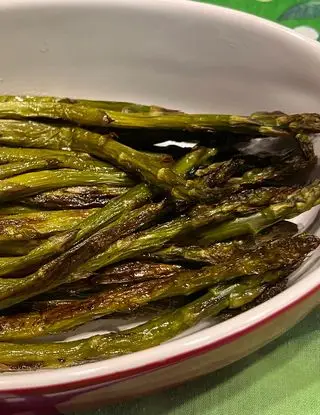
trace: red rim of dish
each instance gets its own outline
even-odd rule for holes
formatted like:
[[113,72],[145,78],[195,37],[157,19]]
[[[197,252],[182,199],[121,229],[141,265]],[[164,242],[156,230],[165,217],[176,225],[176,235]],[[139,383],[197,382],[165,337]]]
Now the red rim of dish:
[[159,369],[173,365],[208,352],[230,343],[243,336],[252,332],[256,329],[266,324],[280,315],[291,309],[313,295],[320,291],[320,284],[319,284],[299,298],[277,311],[244,329],[238,331],[206,345],[187,352],[181,353],[169,358],[156,361],[130,369],[125,370],[106,375],[97,376],[75,381],[68,382],[57,385],[40,386],[28,388],[8,389],[1,391],[1,393],[17,393],[25,395],[39,393],[51,393],[79,389],[90,386],[95,386],[99,387],[108,382],[119,382],[126,379],[155,371]]

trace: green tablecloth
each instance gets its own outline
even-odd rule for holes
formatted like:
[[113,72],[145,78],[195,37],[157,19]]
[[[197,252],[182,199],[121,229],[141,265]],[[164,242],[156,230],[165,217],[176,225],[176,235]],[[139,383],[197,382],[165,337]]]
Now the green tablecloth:
[[[243,360],[217,372],[177,388],[132,401],[98,410],[87,415],[250,415],[320,415],[320,308],[278,340]],[[207,0],[206,2],[239,9],[279,22],[311,38],[320,40],[320,1],[286,0]]]

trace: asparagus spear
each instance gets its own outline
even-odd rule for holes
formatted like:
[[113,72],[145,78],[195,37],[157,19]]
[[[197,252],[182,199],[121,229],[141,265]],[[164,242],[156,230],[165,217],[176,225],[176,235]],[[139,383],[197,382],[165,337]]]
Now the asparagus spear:
[[261,242],[270,241],[277,239],[295,235],[298,231],[298,227],[294,223],[283,221],[276,224],[267,229],[268,230],[257,235],[256,235],[254,239],[249,238],[241,240],[235,240],[216,243],[207,247],[196,246],[192,245],[188,246],[171,245],[155,252],[143,255],[142,259],[147,259],[155,261],[171,262],[188,261],[192,261],[204,263],[216,264],[220,262],[236,256],[240,256],[250,249],[255,249]]
[[0,343],[0,360],[1,366],[4,371],[14,370],[70,366],[77,364],[128,353],[155,346],[173,337],[207,317],[218,314],[222,310],[228,307],[230,293],[238,287],[232,285],[218,295],[210,292],[199,299],[181,308],[163,315],[135,328],[118,333],[111,333],[106,335],[94,336],[88,339],[63,343],[31,344],[26,345],[5,343]]
[[13,176],[20,175],[24,173],[40,170],[59,169],[63,167],[57,160],[36,160],[34,161],[28,161],[11,163],[4,165],[0,165],[0,180],[3,179],[9,178]]
[[247,204],[244,211],[242,208],[243,200],[240,195],[240,204],[238,200],[227,205],[219,207],[203,206],[201,208],[192,210],[189,217],[185,216],[179,217],[163,224],[156,226],[146,231],[142,231],[136,235],[129,237],[124,240],[119,241],[105,251],[79,267],[77,271],[70,276],[69,282],[86,277],[97,270],[115,262],[138,256],[144,253],[156,251],[175,238],[184,236],[199,228],[209,224],[215,221],[224,220],[233,215],[236,210],[248,213],[250,206],[265,204],[274,197],[276,201],[279,195],[282,201],[283,195],[279,194],[279,190],[275,188],[268,188],[260,192],[251,194],[250,203],[247,198]]
[[0,340],[19,339],[57,333],[76,327],[94,319],[117,312],[125,311],[162,298],[183,295],[188,295],[219,282],[250,274],[260,274],[283,267],[289,267],[301,261],[308,254],[318,246],[319,242],[317,237],[306,235],[299,235],[291,238],[281,239],[262,244],[254,250],[250,250],[245,254],[222,263],[202,268],[198,270],[192,270],[177,272],[173,277],[169,278],[145,281],[125,287],[123,286],[91,295],[87,298],[79,301],[71,307],[64,306],[41,313],[23,314],[10,317],[0,317]]
[[[264,276],[260,276],[256,284],[252,284],[252,279],[226,286],[217,287],[198,299],[178,309],[155,318],[137,327],[118,333],[94,336],[88,339],[61,343],[33,344],[22,345],[20,344],[0,343],[0,362],[3,370],[31,369],[49,367],[58,367],[69,366],[94,360],[122,355],[155,346],[175,336],[196,324],[202,319],[214,316],[229,307],[238,307],[243,306],[262,294],[266,286]],[[282,272],[275,272],[274,280],[282,276]],[[267,279],[270,280],[270,274],[267,274]]]
[[222,191],[221,189],[209,189],[201,182],[194,180],[186,180],[167,164],[158,159],[124,145],[114,140],[112,135],[102,135],[74,127],[61,127],[51,126],[33,122],[24,122],[12,120],[0,120],[0,126],[1,132],[0,143],[16,146],[29,147],[36,147],[54,149],[69,149],[86,152],[90,154],[95,155],[117,165],[126,171],[137,173],[143,177],[143,179],[150,183],[170,191],[175,198],[191,200],[200,199],[208,200],[220,198]]
[[50,209],[54,210],[59,209],[84,209],[100,207],[104,207],[109,201],[113,197],[124,195],[130,188],[128,187],[112,187],[108,185],[96,185],[94,186],[86,186],[68,187],[41,193],[21,200],[19,202],[24,205],[31,207],[35,207],[39,209]]
[[174,169],[177,174],[184,176],[189,172],[194,169],[198,167],[217,154],[217,150],[214,148],[198,147],[194,148],[183,157],[175,163]]
[[[169,311],[173,311],[187,303],[186,297],[180,297],[168,298],[157,301],[128,312],[119,313],[106,317],[111,319],[114,318],[118,319],[119,318],[128,320],[139,319],[143,318],[147,320],[165,313]],[[39,298],[24,302],[17,307],[6,310],[9,316],[17,312],[45,311],[46,310],[53,307],[59,307],[63,305],[70,305],[75,304],[78,300],[75,298],[65,298],[49,299],[49,297],[41,299]]]
[[10,241],[0,241],[0,256],[5,257],[23,256],[28,254],[42,243],[43,243],[43,240],[12,240]]
[[93,158],[86,153],[82,153],[63,150],[50,150],[44,149],[20,148],[0,147],[0,164],[23,162],[39,162],[42,160],[55,160],[61,167],[79,170],[87,170],[107,172],[111,173],[113,172],[118,173],[119,171],[117,168],[105,162]]
[[23,241],[42,238],[58,232],[66,231],[71,229],[75,229],[81,220],[82,220],[97,211],[94,208],[89,210],[50,211],[44,212],[24,213],[6,216],[0,216],[0,242],[16,240],[25,240]]
[[2,201],[10,201],[33,195],[48,190],[71,186],[85,185],[108,184],[112,186],[129,186],[133,184],[132,180],[122,173],[109,173],[89,171],[81,171],[62,169],[61,170],[55,171],[44,170],[39,172],[27,173],[0,181],[0,197]]
[[296,135],[296,139],[300,148],[301,151],[304,156],[305,160],[306,160],[310,163],[308,164],[316,163],[317,159],[317,156],[315,155],[314,148],[313,144],[310,138],[307,134],[301,134],[301,133]]
[[[71,246],[64,246],[59,251],[64,253],[42,266],[34,273],[25,278],[2,279],[0,282],[0,308],[6,308],[49,290],[64,283],[66,278],[81,262],[85,262],[94,255],[105,249],[110,244],[122,237],[131,233],[152,221],[163,211],[163,203],[145,205],[144,206],[131,212],[125,210],[120,218],[100,230],[87,239],[79,243],[67,251],[65,250]],[[57,236],[51,238],[45,243],[41,245],[25,257],[6,259],[2,265],[1,275],[9,274],[21,269],[25,270],[27,266],[33,265],[36,260],[38,264],[43,259],[44,247],[50,243],[56,242]],[[94,224],[95,229],[99,229],[97,225],[97,219],[90,224],[90,220],[95,214],[82,221],[87,223],[86,227],[82,227],[81,230],[72,235],[72,244],[76,241],[82,240],[84,236],[89,236]],[[52,254],[52,246],[47,249],[47,255]],[[34,254],[37,253],[38,257]]]
[[[83,208],[82,209],[105,206],[108,201],[112,197],[124,194],[129,189],[124,187],[111,187],[107,185],[101,185],[99,186],[92,186],[88,187],[82,186],[68,188],[64,188],[47,192],[43,192],[37,195],[21,200],[20,202],[29,206],[35,206],[39,208],[50,209]],[[185,174],[191,169],[199,163],[216,153],[214,149],[207,149],[201,148],[194,151],[184,157],[176,163],[175,168],[181,175]]]
[[[8,275],[23,271],[25,272],[32,267],[40,264],[59,253],[64,252],[76,243],[88,237],[117,218],[126,211],[139,207],[148,201],[151,197],[151,193],[147,186],[142,184],[135,187],[122,196],[112,199],[107,206],[101,209],[97,212],[89,216],[82,221],[78,230],[67,232],[66,234],[53,236],[33,250],[26,256],[19,258],[13,258],[1,261],[2,268],[0,270],[0,276]],[[10,289],[14,293],[16,289],[24,291],[24,284],[28,285],[28,281],[18,284],[16,278],[12,281],[7,280],[5,283],[9,290],[3,290],[3,297],[0,296],[0,303],[2,298],[6,298]],[[34,277],[29,285],[33,285],[32,281],[41,279],[42,274],[40,269],[38,277]],[[66,240],[61,245],[61,238]]]
[[217,186],[222,186],[226,182],[239,170],[239,166],[244,163],[239,159],[232,159],[223,162],[213,171],[212,171],[206,176],[204,178],[205,183],[211,188]]
[[0,117],[13,119],[30,118],[45,118],[58,119],[82,125],[107,126],[111,123],[111,127],[122,128],[172,129],[198,131],[206,130],[211,131],[229,130],[239,133],[248,133],[266,136],[278,136],[301,132],[312,133],[320,133],[320,118],[318,114],[297,114],[289,115],[279,112],[268,113],[264,112],[258,112],[248,116],[244,116],[221,114],[200,114],[166,113],[144,114],[139,113],[127,114],[123,112],[110,110],[106,111],[101,108],[94,107],[81,103],[71,104],[67,102],[40,99],[38,100],[5,100],[0,103]]
[[[3,120],[0,124],[2,131],[0,142],[15,145],[31,147],[58,148],[67,148],[75,150],[87,152],[105,159],[119,166],[126,171],[137,173],[150,183],[170,191],[172,195],[178,199],[197,200],[212,200],[219,199],[225,194],[225,190],[220,188],[215,188],[211,189],[202,182],[195,180],[187,180],[182,177],[170,167],[156,159],[122,144],[114,140],[111,135],[102,136],[79,128],[55,127],[39,124],[33,122],[23,123],[19,121],[4,120],[7,124],[3,125]],[[232,191],[237,190],[239,186],[230,190]]]
[[282,186],[284,187],[261,187],[261,188],[245,190],[222,200],[219,204],[213,205],[198,205],[191,209],[188,215],[195,220],[200,220],[199,218],[203,217],[207,218],[207,223],[203,223],[203,225],[221,222],[239,215],[247,215],[258,210],[262,207],[272,203],[277,203],[282,201],[295,192],[297,188],[288,187]]
[[158,114],[165,113],[180,112],[180,111],[164,108],[157,106],[152,105],[152,106],[138,104],[134,103],[126,102],[108,101],[80,99],[76,99],[64,98],[45,96],[10,96],[0,96],[0,102],[24,102],[39,103],[43,102],[52,103],[56,103],[79,104],[91,107],[100,108],[107,110],[111,110],[119,112],[128,113],[142,113],[158,115]]
[[[229,241],[218,242],[206,247],[194,245],[195,238],[190,237],[190,245],[187,239],[188,244],[178,245],[174,244],[166,246],[158,251],[144,254],[140,256],[139,260],[160,261],[166,263],[197,262],[215,264],[237,255],[240,255],[241,253],[251,249],[255,249],[258,244],[265,241],[271,241],[277,239],[295,235],[298,231],[298,226],[290,222],[283,221],[276,224],[252,238],[253,237],[246,237],[243,239],[237,239]],[[186,242],[185,238],[180,238],[185,242]]]
[[108,115],[111,120],[111,127],[124,128],[171,129],[195,131],[199,131],[206,130],[215,132],[228,130],[236,133],[257,135],[262,136],[286,136],[297,132],[316,133],[320,133],[320,118],[318,114],[295,114],[291,115],[274,113],[256,113],[249,116],[244,116],[220,114],[165,114],[157,116],[150,116],[142,114],[125,114],[113,111],[108,111]]
[[258,168],[254,168],[245,172],[241,177],[233,177],[227,182],[227,186],[239,186],[256,185],[265,182],[278,182],[295,173],[300,172],[305,169],[311,166],[317,160],[309,154],[310,159],[307,159],[298,155],[299,156],[294,156],[285,160],[283,160],[281,164],[272,165],[267,167]]
[[6,204],[2,206],[0,206],[0,217],[3,216],[13,215],[23,213],[32,213],[39,212],[40,210],[36,208],[25,206],[13,204]]
[[257,234],[262,230],[283,219],[290,219],[310,209],[314,206],[320,204],[320,180],[316,180],[308,186],[297,190],[286,198],[283,202],[273,204],[252,215],[245,217],[237,218],[219,225],[210,229],[200,232],[198,243],[204,245],[210,244],[215,241],[219,241],[237,237],[247,234]]
[[98,108],[77,104],[71,104],[58,102],[19,102],[19,101],[0,102],[0,118],[4,119],[7,118],[13,119],[30,118],[37,118],[44,119],[44,118],[61,120],[81,125],[102,126],[106,126],[111,123],[111,118],[105,110]]
[[144,262],[135,261],[137,262],[129,262],[109,267],[90,278],[85,279],[71,283],[61,285],[48,292],[46,292],[31,300],[35,302],[51,299],[82,298],[104,290],[106,285],[113,287],[116,284],[123,284],[139,282],[154,279],[158,279],[169,278],[179,271],[183,271],[184,269],[181,265]]
[[[88,282],[88,286],[101,285],[128,283],[139,281],[145,281],[151,279],[167,278],[172,276],[177,272],[182,270],[181,265],[173,264],[156,263],[148,262],[135,261],[133,262],[127,262],[107,268],[98,273],[98,275],[94,276],[88,280],[83,280]],[[78,282],[73,286],[77,287]],[[69,287],[71,287],[70,283]]]

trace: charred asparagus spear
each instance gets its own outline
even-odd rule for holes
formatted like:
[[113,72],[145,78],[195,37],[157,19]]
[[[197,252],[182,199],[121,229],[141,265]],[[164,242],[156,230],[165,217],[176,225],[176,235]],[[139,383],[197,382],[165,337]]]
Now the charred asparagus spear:
[[[157,317],[142,325],[119,333],[111,333],[106,335],[94,336],[88,339],[61,343],[35,344],[20,344],[0,343],[0,363],[4,371],[15,370],[70,366],[100,359],[131,353],[161,344],[196,324],[202,319],[216,315],[229,307],[233,308],[243,306],[262,294],[266,287],[265,278],[261,275],[254,284],[250,279],[227,286],[217,287],[198,299],[172,312]],[[276,272],[271,279],[270,273],[266,277],[267,281],[274,280],[282,276],[282,272]]]
[[127,187],[112,187],[109,185],[96,185],[92,186],[80,186],[63,188],[41,193],[18,201],[23,205],[39,209],[49,209],[53,210],[66,209],[85,209],[103,207],[114,197],[123,195],[131,188]]
[[129,262],[109,267],[103,270],[96,276],[92,277],[89,282],[91,286],[97,284],[102,285],[126,283],[131,283],[139,281],[145,281],[150,279],[169,278],[179,271],[183,270],[182,265],[172,264],[158,263],[135,261],[133,262]]
[[134,261],[136,262],[129,262],[109,267],[90,278],[85,279],[72,283],[60,285],[51,291],[45,293],[31,300],[36,301],[49,298],[54,299],[58,298],[75,297],[81,298],[101,291],[105,289],[107,285],[124,284],[133,283],[155,279],[160,279],[172,277],[176,272],[185,270],[181,265],[171,264],[144,262]]
[[237,237],[247,234],[255,234],[279,221],[283,219],[290,219],[308,210],[312,207],[320,204],[320,181],[316,180],[311,184],[303,188],[297,190],[292,194],[287,197],[285,201],[273,204],[250,216],[239,218],[220,224],[220,225],[204,231],[200,233],[198,243],[205,245],[210,244],[215,241],[219,241]]
[[172,277],[160,280],[151,280],[131,285],[101,292],[79,301],[71,307],[65,306],[41,313],[24,314],[0,318],[0,340],[19,339],[57,333],[71,329],[94,319],[117,312],[126,311],[162,298],[190,294],[220,282],[251,274],[259,274],[285,267],[291,267],[300,262],[307,255],[318,246],[319,242],[317,237],[306,235],[300,235],[295,237],[277,240],[260,245],[257,249],[248,251],[245,255],[212,266],[204,267],[199,270],[192,270],[179,272]]

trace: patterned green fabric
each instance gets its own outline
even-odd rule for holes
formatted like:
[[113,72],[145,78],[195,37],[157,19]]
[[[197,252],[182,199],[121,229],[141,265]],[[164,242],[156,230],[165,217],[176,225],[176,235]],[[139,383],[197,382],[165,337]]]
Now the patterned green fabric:
[[[85,415],[254,415],[320,415],[320,308],[293,329],[276,341],[241,361],[210,375],[182,386],[133,401],[107,407]],[[282,0],[204,0],[203,2],[220,5],[245,11],[283,24],[311,38],[320,40],[320,1]]]
[[214,4],[236,9],[250,13],[283,24],[300,32],[311,38],[320,40],[320,0],[310,0],[306,1],[300,0],[202,0],[202,2]]

